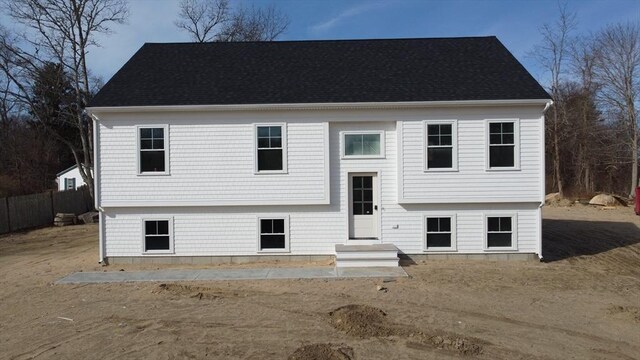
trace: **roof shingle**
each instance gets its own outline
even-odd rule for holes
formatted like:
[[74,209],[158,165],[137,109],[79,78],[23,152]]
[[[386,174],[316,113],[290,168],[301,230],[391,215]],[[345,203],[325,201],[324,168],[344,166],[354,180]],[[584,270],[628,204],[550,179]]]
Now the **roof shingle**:
[[307,41],[206,43],[147,43],[107,82],[90,103],[90,107],[177,105],[318,103],[476,100],[548,99],[549,95],[501,43],[496,37],[472,37],[468,38],[441,38]]

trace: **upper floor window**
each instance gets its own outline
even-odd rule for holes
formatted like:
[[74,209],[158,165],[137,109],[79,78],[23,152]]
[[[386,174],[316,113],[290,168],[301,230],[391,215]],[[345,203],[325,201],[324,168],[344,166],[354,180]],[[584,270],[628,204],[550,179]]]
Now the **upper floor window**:
[[518,152],[518,123],[515,121],[488,121],[488,164],[489,169],[515,169],[519,167],[518,160],[519,157]]
[[148,127],[138,127],[139,145],[139,174],[149,174],[168,173],[168,135],[168,126],[159,127],[152,126]]
[[379,158],[384,157],[384,131],[362,131],[360,132],[342,132],[343,147],[342,152],[342,158]]
[[455,121],[426,121],[425,124],[426,131],[425,170],[431,170],[435,171],[442,170],[457,170],[457,129]]
[[286,172],[286,137],[284,125],[257,125],[256,128],[256,172]]

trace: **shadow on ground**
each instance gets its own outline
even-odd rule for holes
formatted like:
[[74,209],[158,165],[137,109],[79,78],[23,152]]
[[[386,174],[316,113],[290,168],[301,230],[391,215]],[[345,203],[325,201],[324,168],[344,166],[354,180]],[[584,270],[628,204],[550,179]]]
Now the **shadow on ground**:
[[[545,262],[557,261],[575,257],[600,254],[615,249],[629,246],[640,243],[640,229],[636,224],[629,222],[580,221],[576,220],[544,219],[542,229],[542,251]],[[631,252],[637,256],[640,265],[640,250]]]

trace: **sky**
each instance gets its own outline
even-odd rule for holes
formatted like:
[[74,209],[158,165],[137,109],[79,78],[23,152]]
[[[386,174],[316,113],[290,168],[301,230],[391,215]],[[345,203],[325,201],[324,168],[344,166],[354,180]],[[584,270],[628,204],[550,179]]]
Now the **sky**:
[[[273,3],[289,16],[291,21],[287,31],[279,40],[388,38],[485,36],[496,35],[534,77],[544,82],[546,75],[531,56],[533,48],[541,39],[539,28],[546,22],[557,20],[558,0],[231,0],[232,4],[239,4],[262,6]],[[100,35],[98,39],[99,47],[91,49],[88,60],[92,71],[106,81],[146,42],[180,42],[189,41],[188,34],[177,29],[173,23],[179,11],[178,0],[130,0],[130,12],[127,24],[112,26],[113,33],[107,36]],[[632,21],[640,22],[640,0],[570,0],[566,2],[569,11],[576,13],[578,23],[576,34],[594,32],[609,24]]]

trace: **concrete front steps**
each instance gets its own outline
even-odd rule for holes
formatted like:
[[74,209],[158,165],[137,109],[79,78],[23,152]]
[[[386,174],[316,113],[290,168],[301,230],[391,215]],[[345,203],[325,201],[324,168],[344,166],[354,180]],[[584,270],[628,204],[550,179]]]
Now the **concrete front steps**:
[[399,267],[398,248],[392,244],[355,245],[343,245],[339,244],[335,246],[336,257],[335,255],[335,263],[336,267]]

